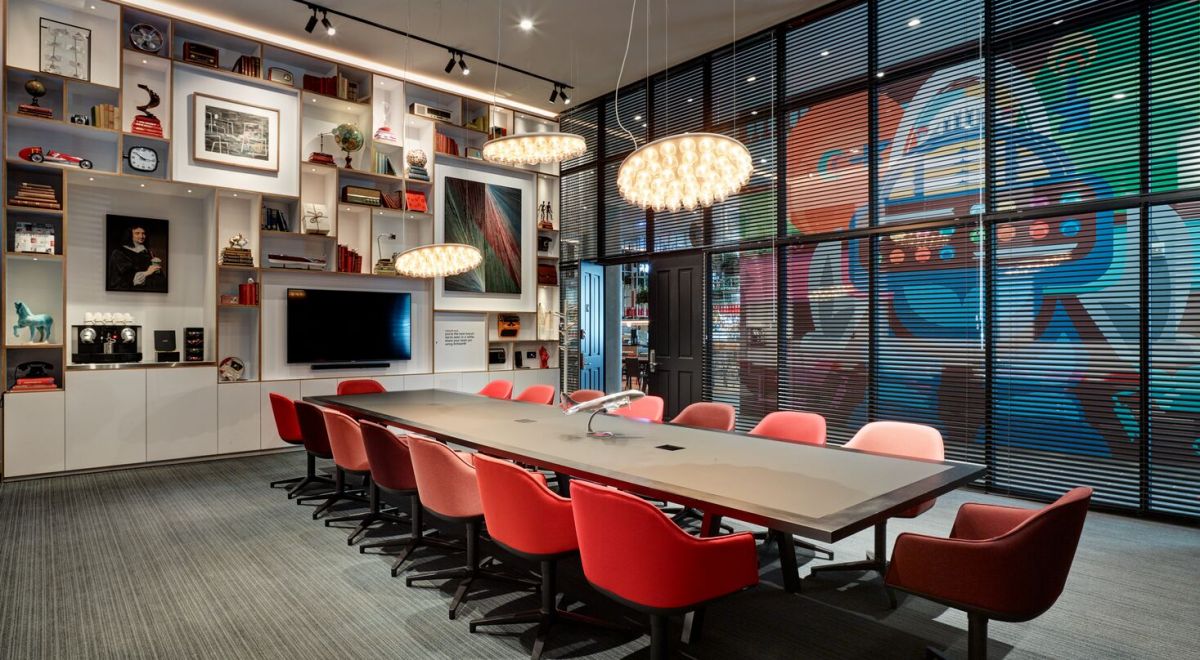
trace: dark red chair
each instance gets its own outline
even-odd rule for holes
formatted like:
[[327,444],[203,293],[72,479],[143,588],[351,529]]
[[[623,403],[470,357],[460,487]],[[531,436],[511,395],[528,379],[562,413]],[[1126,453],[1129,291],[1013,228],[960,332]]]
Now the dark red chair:
[[[314,405],[299,401],[294,401],[282,395],[269,393],[272,408],[278,422],[281,417],[285,419],[290,415],[295,425],[295,431],[299,436],[306,450],[306,474],[295,483],[289,491],[289,498],[294,498],[302,494],[305,489],[315,484],[332,485],[334,481],[316,473],[316,459],[331,460],[332,456],[329,447],[322,415]],[[319,423],[315,429],[311,429],[304,421],[307,409],[317,409],[316,418]]]
[[560,620],[610,628],[618,627],[596,619],[561,609],[557,605],[557,561],[576,553],[578,546],[570,500],[560,496],[549,489],[542,474],[528,471],[513,463],[477,454],[474,462],[484,517],[489,535],[496,544],[515,555],[539,563],[541,572],[541,605],[539,609],[481,618],[470,622],[469,628],[474,633],[479,626],[537,623],[537,632],[531,655],[533,660],[541,657],[551,627]]
[[458,585],[449,607],[449,618],[454,619],[461,603],[466,599],[468,591],[475,579],[484,577],[532,586],[532,582],[519,580],[498,572],[481,568],[478,549],[483,518],[483,510],[473,464],[442,443],[410,435],[408,442],[415,478],[423,507],[436,516],[445,520],[463,524],[466,528],[466,566],[416,574],[406,577],[406,584],[410,586],[417,581],[458,579]]
[[[269,398],[278,434],[283,441],[292,445],[303,445],[304,441],[299,425],[294,404],[291,398],[271,391]],[[304,481],[305,476],[291,478],[270,482],[269,487],[274,488],[291,485],[289,495],[296,490],[296,486]]]
[[693,537],[682,530],[649,502],[612,488],[574,480],[571,486],[573,512],[584,574],[593,586],[620,603],[649,614],[651,626],[651,658],[668,658],[667,616],[695,610],[714,600],[756,585],[759,580],[754,538],[748,533],[704,538]]
[[506,380],[495,380],[490,382],[476,393],[479,395],[497,399],[510,399],[513,388],[513,382]]
[[736,411],[731,405],[715,402],[696,402],[685,407],[680,413],[670,420],[670,424],[723,431],[732,431],[736,422]]
[[1040,510],[969,503],[960,508],[948,539],[904,532],[897,538],[885,581],[888,588],[905,591],[968,613],[969,657],[973,660],[986,659],[988,619],[1021,623],[1041,615],[1053,605],[1063,590],[1080,538],[1092,492],[1092,488],[1080,487],[1071,490],[1054,503]]
[[[389,430],[369,422],[361,422],[341,413],[326,410],[326,422],[335,452],[335,463],[340,451],[345,464],[351,462],[361,468],[359,447],[366,460],[367,497],[368,512],[327,519],[326,527],[332,523],[358,521],[357,525],[347,539],[348,545],[353,545],[373,526],[380,523],[409,524],[410,519],[398,515],[398,508],[384,508],[379,481],[380,476],[386,483],[399,487],[391,490],[403,491],[405,485],[415,488],[411,478],[411,464],[393,463],[381,460],[372,462],[367,441],[368,431],[373,435],[380,433],[395,437]],[[362,474],[361,469],[356,470],[338,465],[344,470],[353,474]],[[377,462],[382,471],[378,476],[375,469]]]
[[385,393],[387,390],[377,381],[373,379],[352,379],[339,382],[337,386],[337,396],[362,394]]
[[545,405],[550,405],[554,404],[556,391],[554,386],[541,384],[537,384],[528,387],[519,394],[514,400],[518,401],[534,403]]
[[[323,416],[327,440],[329,444],[335,467],[334,491],[323,495],[301,498],[301,502],[322,499],[326,500],[313,511],[313,520],[318,519],[336,504],[344,501],[363,502],[368,501],[361,488],[352,488],[347,486],[347,476],[356,476],[365,480],[369,478],[370,471],[357,422],[343,413],[311,406]],[[359,518],[355,517],[329,519],[328,523]]]

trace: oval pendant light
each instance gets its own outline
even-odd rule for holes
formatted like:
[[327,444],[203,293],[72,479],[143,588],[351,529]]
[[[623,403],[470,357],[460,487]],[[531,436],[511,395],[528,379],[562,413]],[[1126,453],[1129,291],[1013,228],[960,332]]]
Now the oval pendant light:
[[576,134],[557,132],[541,132],[514,135],[495,138],[487,142],[482,149],[483,160],[511,166],[522,165],[534,165],[564,161],[585,154],[587,147],[584,138]]
[[694,133],[665,137],[646,144],[632,152],[620,166],[617,182],[619,192],[624,199],[640,207],[661,211],[695,210],[722,201],[749,181],[753,168],[752,158],[748,150],[740,141],[728,136],[710,133]]
[[480,250],[475,246],[457,243],[437,243],[412,248],[401,253],[394,258],[394,265],[397,275],[404,277],[421,278],[447,277],[464,273],[477,268],[482,262],[483,256]]

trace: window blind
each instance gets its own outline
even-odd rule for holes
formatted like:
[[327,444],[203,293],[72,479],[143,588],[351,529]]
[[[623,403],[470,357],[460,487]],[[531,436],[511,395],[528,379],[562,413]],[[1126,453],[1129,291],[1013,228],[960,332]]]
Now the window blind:
[[1106,8],[1124,3],[1134,7],[1138,3],[1128,0],[1062,0],[1055,2],[1032,2],[1028,0],[993,0],[996,30],[1001,33],[1019,29],[1053,27],[1066,24],[1078,16],[1097,12]]
[[567,171],[580,166],[595,162],[598,152],[599,139],[598,110],[595,105],[580,106],[562,115],[559,122],[561,131],[580,135],[584,138],[587,149],[583,154],[575,158],[563,161],[561,165],[562,171]]
[[1149,183],[1152,192],[1167,192],[1182,189],[1200,188],[1200,2],[1188,0],[1155,7],[1151,10],[1149,26],[1149,123],[1150,154]]
[[790,101],[797,97],[857,80],[865,87],[868,62],[868,45],[867,4],[863,3],[823,18],[789,29],[784,36],[785,59],[784,82],[784,96]]
[[628,202],[621,196],[617,187],[617,177],[621,161],[614,161],[604,164],[604,256],[615,256],[646,252],[646,211]]
[[[820,101],[791,111],[787,115],[786,162],[787,233],[805,235],[822,234],[865,225],[868,199],[868,93],[863,91]],[[896,120],[889,118],[885,123],[894,127]]]
[[[708,103],[708,95],[705,85],[705,65],[702,63],[657,79],[654,84],[652,123],[654,139],[689,132],[701,132],[705,130],[705,109]],[[704,230],[705,212],[700,210],[688,211],[683,210],[675,212],[663,211],[653,212],[654,252],[660,252],[704,246],[705,235]]]
[[[604,103],[604,133],[602,137],[605,158],[609,159],[619,155],[628,153],[634,150],[634,138],[638,146],[644,145],[648,134],[648,113],[646,91],[644,84],[619,91],[619,99],[615,102],[611,96]],[[618,122],[618,107],[620,122]]]
[[560,177],[560,255],[565,264],[587,259],[595,259],[598,255],[598,243],[597,178],[595,169],[589,168],[574,171]]
[[982,42],[983,12],[984,0],[879,0],[877,20],[878,58],[880,69],[886,72],[888,68],[962,48],[978,50]]
[[710,335],[705,396],[707,400],[731,404],[737,411],[737,430],[749,430],[764,416],[778,408],[778,349],[776,253],[772,248],[711,254],[709,261],[709,323]]
[[566,384],[569,393],[579,389],[580,341],[579,333],[580,327],[580,292],[579,269],[575,266],[560,268],[560,297],[565,321],[562,341],[565,351],[561,364],[566,370]]

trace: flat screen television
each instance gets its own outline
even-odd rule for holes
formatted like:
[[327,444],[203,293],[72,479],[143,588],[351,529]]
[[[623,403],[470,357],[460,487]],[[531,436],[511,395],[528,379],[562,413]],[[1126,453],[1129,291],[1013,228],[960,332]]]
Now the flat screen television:
[[287,293],[287,363],[340,363],[406,360],[411,359],[411,295],[407,293],[288,288]]

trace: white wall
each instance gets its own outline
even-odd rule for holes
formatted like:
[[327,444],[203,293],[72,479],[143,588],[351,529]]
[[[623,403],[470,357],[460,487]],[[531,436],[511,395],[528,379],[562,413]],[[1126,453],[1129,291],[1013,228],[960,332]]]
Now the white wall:
[[[299,134],[297,93],[265,85],[258,85],[248,79],[231,80],[218,73],[209,73],[190,66],[176,64],[174,70],[172,97],[172,174],[175,180],[207,185],[293,196],[299,196]],[[279,172],[273,172],[225,166],[209,162],[195,162],[191,155],[193,98],[194,92],[280,110]]]
[[[183,327],[206,327],[206,357],[212,360],[215,324],[212,302],[215,298],[215,253],[214,222],[202,198],[122,191],[72,183],[68,190],[69,228],[67,232],[67,310],[64,333],[70,343],[69,325],[83,323],[85,311],[123,312],[133,314],[143,333],[142,342],[143,361],[154,362],[153,330],[175,330],[181,344]],[[170,225],[167,265],[168,294],[105,291],[106,250],[105,245],[105,218],[107,214],[167,219]]]

